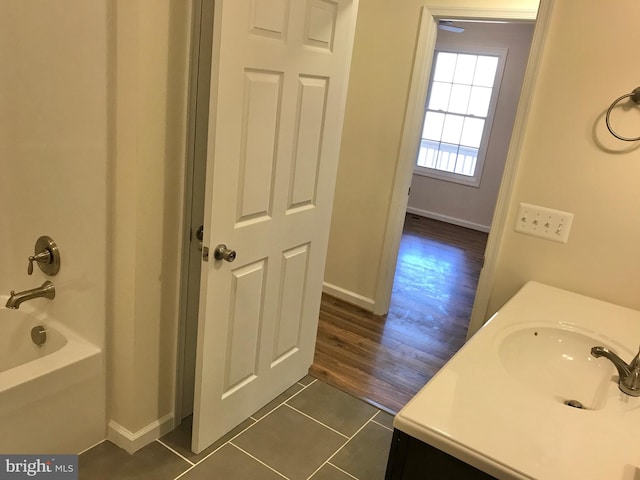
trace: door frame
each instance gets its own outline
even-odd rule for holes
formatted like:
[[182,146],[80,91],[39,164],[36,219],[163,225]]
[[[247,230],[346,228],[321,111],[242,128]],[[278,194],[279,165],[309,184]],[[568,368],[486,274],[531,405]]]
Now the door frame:
[[[178,328],[177,338],[174,417],[174,427],[182,423],[185,360],[188,348],[193,348],[195,353],[195,345],[187,345],[188,298],[190,289],[196,287],[199,293],[199,280],[197,287],[190,279],[191,275],[190,266],[191,246],[195,232],[192,232],[194,196],[199,195],[195,191],[194,176],[197,161],[206,164],[206,156],[198,159],[198,153],[207,150],[207,136],[196,135],[198,128],[203,129],[197,122],[202,121],[202,113],[198,113],[198,106],[208,106],[208,96],[209,84],[202,85],[203,77],[210,77],[211,58],[202,58],[203,41],[211,43],[213,31],[213,18],[211,14],[205,14],[204,9],[212,11],[215,0],[193,0],[192,6],[188,104],[187,117],[187,152],[185,166],[182,236],[181,267]],[[206,97],[207,101],[203,101],[202,96],[203,86],[207,92]],[[200,194],[205,195],[203,190]]]
[[419,148],[421,128],[437,34],[438,19],[462,19],[520,21],[535,21],[536,23],[513,130],[498,196],[485,251],[485,261],[480,276],[470,322],[467,339],[485,323],[489,300],[502,241],[502,233],[507,226],[509,205],[513,190],[524,138],[526,120],[530,107],[539,65],[554,0],[540,0],[539,9],[495,8],[476,8],[454,7],[444,4],[435,4],[423,7],[418,35],[397,167],[387,220],[387,224],[375,297],[374,314],[385,315],[389,308],[398,254],[408,200],[408,192],[413,173],[413,165]]

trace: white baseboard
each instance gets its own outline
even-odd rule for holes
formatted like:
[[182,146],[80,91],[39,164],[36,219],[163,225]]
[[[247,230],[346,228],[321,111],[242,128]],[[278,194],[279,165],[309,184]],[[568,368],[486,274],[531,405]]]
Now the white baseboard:
[[364,309],[370,312],[374,312],[375,302],[373,299],[363,296],[327,282],[323,282],[323,292],[334,297]]
[[132,454],[169,432],[173,429],[173,411],[159,419],[152,422],[135,433],[130,431],[113,420],[109,421],[108,426],[107,439],[119,447]]
[[420,216],[437,220],[456,225],[487,233],[490,231],[490,226],[484,225],[453,217],[408,206],[406,210],[409,213],[415,214]]

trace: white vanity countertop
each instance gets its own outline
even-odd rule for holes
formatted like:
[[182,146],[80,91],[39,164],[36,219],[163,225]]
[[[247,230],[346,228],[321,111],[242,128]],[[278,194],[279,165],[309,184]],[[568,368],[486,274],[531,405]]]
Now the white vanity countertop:
[[[500,479],[581,480],[640,480],[640,399],[623,394],[610,376],[618,375],[611,362],[603,358],[593,359],[587,350],[584,362],[597,362],[606,374],[597,408],[584,410],[566,406],[560,397],[551,395],[508,372],[497,351],[506,335],[519,329],[551,326],[586,333],[605,340],[595,344],[604,344],[612,348],[629,364],[640,343],[640,312],[530,281],[504,306],[492,318],[398,414],[394,421],[395,428],[456,457]],[[542,371],[543,375],[554,376],[554,371]],[[589,382],[580,378],[576,382]]]

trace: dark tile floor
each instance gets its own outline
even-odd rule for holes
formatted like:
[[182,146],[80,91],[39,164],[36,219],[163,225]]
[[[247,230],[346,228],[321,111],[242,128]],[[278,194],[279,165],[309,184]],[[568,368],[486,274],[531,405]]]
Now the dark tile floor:
[[374,480],[383,479],[392,436],[392,416],[333,387],[307,376],[294,385],[268,405],[258,411],[226,436],[198,455],[190,451],[191,424],[186,420],[175,430],[132,455],[105,441],[79,456],[79,479],[84,480],[136,480],[140,479],[167,480],[181,479],[186,480],[283,480]]

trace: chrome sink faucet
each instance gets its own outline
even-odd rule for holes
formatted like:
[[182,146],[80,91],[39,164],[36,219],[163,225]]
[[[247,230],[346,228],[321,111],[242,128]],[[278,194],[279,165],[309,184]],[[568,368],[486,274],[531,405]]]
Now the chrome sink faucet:
[[619,387],[621,391],[628,395],[636,397],[640,396],[640,350],[628,365],[613,352],[602,346],[596,346],[591,349],[591,353],[595,358],[602,356],[611,361],[617,369],[619,377]]
[[5,307],[12,309],[18,309],[21,303],[36,298],[44,298],[51,299],[55,298],[55,289],[53,283],[47,280],[40,287],[16,293],[13,289],[9,298],[6,303]]

